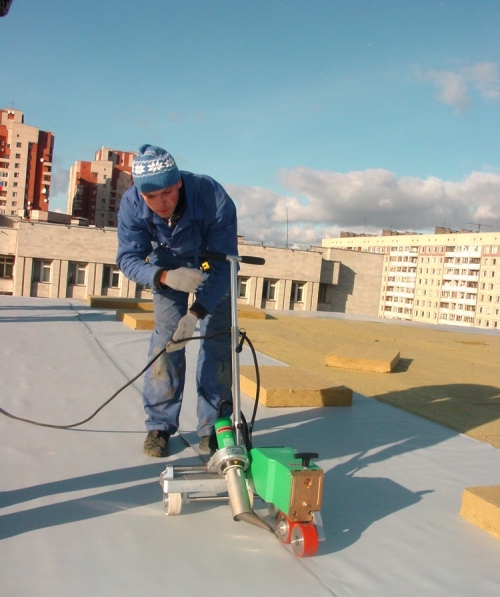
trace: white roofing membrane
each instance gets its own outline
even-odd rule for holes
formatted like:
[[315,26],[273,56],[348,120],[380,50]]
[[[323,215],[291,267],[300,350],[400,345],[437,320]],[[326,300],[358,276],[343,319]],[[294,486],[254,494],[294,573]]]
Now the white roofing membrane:
[[[359,394],[349,408],[259,408],[254,435],[254,446],[290,446],[298,450],[316,451],[325,474],[322,514],[326,538],[315,557],[299,559],[273,535],[243,522],[233,522],[228,503],[212,502],[186,504],[179,516],[165,516],[159,477],[166,463],[201,464],[202,460],[189,444],[197,444],[194,381],[196,342],[188,343],[188,375],[180,434],[171,438],[171,455],[166,459],[151,459],[141,452],[145,433],[141,396],[142,378],[135,382],[85,425],[68,431],[35,426],[0,416],[0,591],[3,597],[46,596],[138,596],[156,594],[183,596],[217,594],[221,597],[255,595],[371,597],[438,595],[498,597],[500,588],[500,542],[459,516],[462,491],[467,486],[500,484],[500,450]],[[132,331],[115,319],[114,311],[91,309],[79,301],[0,296],[0,337],[1,407],[15,415],[47,423],[71,424],[87,417],[146,364],[149,332]],[[243,412],[249,420],[254,402],[242,395]],[[250,351],[243,351],[241,364],[251,364]],[[255,500],[256,511],[266,513],[261,500]],[[273,364],[272,360],[259,356],[260,364]]]

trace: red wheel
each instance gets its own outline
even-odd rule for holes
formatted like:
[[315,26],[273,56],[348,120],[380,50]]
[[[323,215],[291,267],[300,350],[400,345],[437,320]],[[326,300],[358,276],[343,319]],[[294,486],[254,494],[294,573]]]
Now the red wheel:
[[291,542],[291,537],[292,529],[294,525],[284,513],[280,512],[277,518],[277,533],[278,537],[282,543],[287,544]]
[[315,555],[318,549],[318,535],[316,527],[314,523],[294,523],[291,534],[291,545],[293,553],[298,557],[306,557]]

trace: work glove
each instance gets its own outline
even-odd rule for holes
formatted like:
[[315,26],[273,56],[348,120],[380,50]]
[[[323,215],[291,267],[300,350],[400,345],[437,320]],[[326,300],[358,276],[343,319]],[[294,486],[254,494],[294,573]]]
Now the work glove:
[[175,290],[182,291],[188,293],[194,293],[203,281],[205,278],[201,271],[193,268],[181,267],[180,268],[167,271],[166,278],[166,285]]
[[189,311],[187,314],[180,319],[177,329],[172,337],[172,341],[167,344],[166,352],[168,353],[182,349],[187,344],[187,340],[183,342],[176,342],[193,337],[196,325],[198,321],[198,317]]

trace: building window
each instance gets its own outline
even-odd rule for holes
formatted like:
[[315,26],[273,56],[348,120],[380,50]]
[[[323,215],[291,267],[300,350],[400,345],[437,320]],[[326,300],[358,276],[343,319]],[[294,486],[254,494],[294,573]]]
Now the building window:
[[0,278],[8,279],[12,279],[13,273],[14,257],[6,256],[0,256]]
[[[326,303],[327,301],[327,295],[328,285],[326,284],[321,284],[320,282],[319,289],[318,302],[321,303]],[[382,291],[382,297],[384,293]]]
[[86,282],[86,270],[87,264],[83,263],[70,262],[68,268],[68,285],[79,285],[83,286]]
[[304,295],[305,283],[299,282],[292,282],[291,296],[291,300],[292,302],[296,302],[303,303],[304,301]]
[[117,266],[108,265],[104,265],[103,270],[103,275],[102,284],[103,288],[119,288],[119,270]]
[[249,278],[245,277],[238,277],[237,282],[238,286],[237,290],[237,294],[238,298],[247,298],[248,294]]
[[271,280],[265,279],[263,283],[263,289],[262,298],[266,300],[276,300],[276,294],[277,280]]
[[32,280],[33,282],[48,283],[50,282],[50,277],[52,261],[38,260],[35,259],[33,262],[33,273]]

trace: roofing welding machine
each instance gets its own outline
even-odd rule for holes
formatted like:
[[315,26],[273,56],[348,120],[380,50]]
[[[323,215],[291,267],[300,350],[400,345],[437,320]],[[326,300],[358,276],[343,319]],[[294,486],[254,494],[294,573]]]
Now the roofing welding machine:
[[[319,542],[325,540],[320,512],[321,508],[324,479],[323,470],[311,461],[319,454],[308,452],[298,452],[289,447],[253,447],[249,428],[241,411],[239,356],[245,336],[238,327],[237,276],[239,262],[255,265],[265,264],[264,259],[248,256],[228,255],[220,253],[203,253],[202,258],[207,261],[228,261],[230,266],[231,288],[231,330],[233,417],[220,417],[215,424],[215,428],[218,448],[205,465],[195,466],[176,466],[169,464],[160,476],[166,514],[170,516],[180,514],[182,505],[190,502],[225,499],[229,501],[234,521],[244,521],[274,533],[283,544],[289,544],[296,557],[313,556],[317,551]],[[267,516],[259,516],[253,509],[254,500],[257,496],[267,505]],[[254,356],[258,379],[258,369],[255,353],[252,348]],[[255,407],[258,402],[258,392]]]

